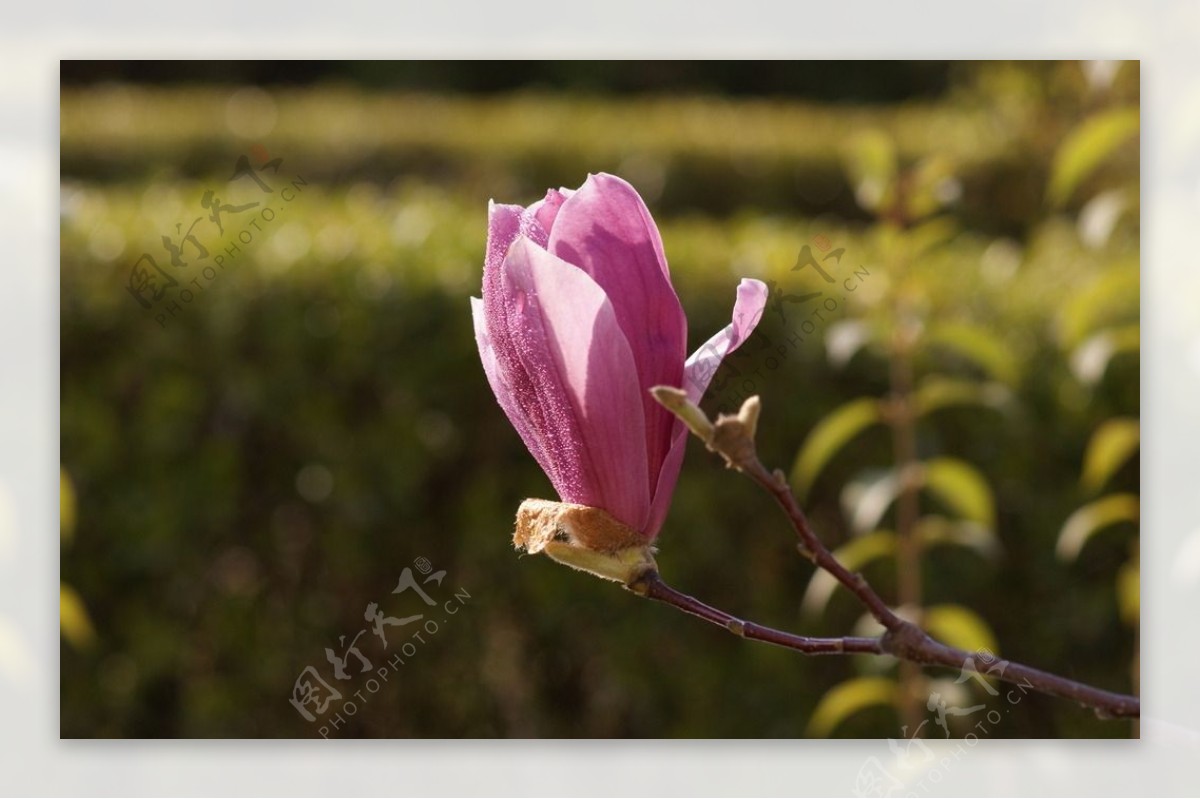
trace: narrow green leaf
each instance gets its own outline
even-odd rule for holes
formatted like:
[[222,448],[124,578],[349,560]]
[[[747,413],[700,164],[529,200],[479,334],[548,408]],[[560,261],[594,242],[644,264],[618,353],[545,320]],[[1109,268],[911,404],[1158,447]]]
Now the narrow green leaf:
[[1124,522],[1139,523],[1139,500],[1136,495],[1124,493],[1106,496],[1085,505],[1074,512],[1067,520],[1060,534],[1055,551],[1061,559],[1071,561],[1075,559],[1089,540],[1099,532],[1111,526]]
[[[881,530],[858,538],[853,539],[835,551],[834,555],[847,569],[858,572],[877,559],[894,556],[896,549],[896,536],[892,531]],[[825,570],[817,570],[810,581],[802,601],[802,610],[812,616],[822,613],[838,584],[835,578]]]
[[877,130],[864,130],[850,139],[844,151],[844,159],[848,173],[855,188],[855,196],[860,206],[867,210],[877,210],[890,202],[894,194],[894,186],[897,169],[897,158],[894,145],[889,135]]
[[943,604],[926,608],[922,615],[922,625],[933,637],[942,642],[969,652],[974,652],[985,649],[995,653],[998,649],[996,638],[991,628],[983,618],[969,608],[955,604]]
[[1019,377],[1018,361],[1002,338],[988,329],[965,323],[942,323],[931,327],[926,334],[926,339],[930,344],[947,349],[971,361],[986,371],[991,377],[1009,385],[1015,385]]
[[76,521],[76,497],[72,482],[66,471],[60,467],[60,536],[64,543],[68,543],[72,540]]
[[923,380],[914,393],[913,400],[917,413],[924,415],[953,406],[980,406],[1003,411],[1008,405],[1012,396],[1010,391],[998,383],[978,383],[970,381],[936,376],[932,376]]
[[803,445],[793,468],[791,478],[793,484],[802,497],[809,490],[819,473],[841,448],[858,434],[873,424],[879,423],[882,419],[878,401],[871,398],[860,398],[841,406],[823,418],[810,432]]
[[952,458],[936,458],[924,463],[924,485],[926,490],[964,519],[976,522],[989,528],[994,528],[995,514],[993,495],[987,481],[979,471],[964,461]]
[[1094,385],[1103,377],[1114,357],[1124,354],[1136,354],[1140,352],[1140,326],[1135,324],[1102,331],[1088,338],[1076,349],[1071,358],[1071,367],[1073,372],[1080,381],[1089,385]]
[[936,515],[924,516],[918,523],[916,531],[923,547],[928,548],[939,546],[957,546],[973,550],[982,557],[989,560],[997,558],[1001,551],[1000,546],[992,529],[973,521],[952,520]]
[[1091,492],[1099,490],[1130,457],[1138,449],[1140,440],[1140,430],[1138,420],[1130,418],[1115,418],[1104,421],[1096,430],[1092,436],[1085,452],[1081,483],[1085,490]]
[[845,719],[866,708],[878,705],[895,706],[897,695],[897,686],[891,678],[877,677],[862,677],[849,680],[838,685],[826,692],[815,709],[808,725],[806,733],[809,737],[827,738]]
[[918,258],[933,248],[945,243],[959,232],[959,226],[951,215],[941,215],[929,219],[914,226],[908,231],[909,253],[912,258]]
[[77,649],[85,649],[93,643],[96,637],[95,631],[82,599],[71,587],[65,584],[60,584],[60,627],[62,635]]
[[958,198],[961,193],[961,185],[955,175],[956,165],[951,158],[942,153],[934,153],[918,162],[909,172],[906,199],[907,212],[911,218],[921,219],[935,213]]
[[1136,325],[1140,308],[1140,272],[1136,258],[1123,261],[1105,271],[1066,298],[1056,320],[1057,332],[1065,349],[1073,350],[1091,334],[1123,324]]
[[895,469],[875,469],[863,473],[847,484],[842,490],[841,499],[844,512],[854,533],[860,535],[876,528],[886,512],[898,496],[902,484]]
[[830,325],[827,329],[825,336],[825,341],[827,357],[831,364],[838,368],[842,368],[862,349],[871,341],[872,331],[869,324],[861,320],[841,320]]
[[1065,202],[1081,183],[1120,146],[1138,133],[1140,125],[1138,108],[1115,108],[1090,117],[1070,132],[1054,156],[1048,190],[1048,198],[1052,204],[1059,205]]
[[1140,568],[1138,559],[1134,558],[1121,566],[1117,576],[1117,597],[1119,613],[1123,621],[1131,627],[1137,627],[1140,621]]

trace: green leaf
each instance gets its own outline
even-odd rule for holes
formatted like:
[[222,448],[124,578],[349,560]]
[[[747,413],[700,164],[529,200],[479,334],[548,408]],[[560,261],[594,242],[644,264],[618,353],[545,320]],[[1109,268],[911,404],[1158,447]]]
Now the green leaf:
[[992,377],[1009,385],[1015,385],[1019,377],[1018,361],[1002,338],[988,329],[965,323],[942,323],[930,328],[925,337],[930,344],[947,349],[981,367]]
[[1054,158],[1048,190],[1048,198],[1053,205],[1062,205],[1080,184],[1120,146],[1138,133],[1140,125],[1138,108],[1117,108],[1097,114],[1084,121],[1067,135]]
[[881,422],[882,418],[878,401],[871,398],[860,398],[843,405],[824,417],[810,432],[803,445],[793,468],[791,478],[793,484],[802,497],[811,487],[817,476],[824,467],[842,447],[858,434],[873,424]]
[[827,738],[845,719],[866,708],[878,705],[895,706],[898,690],[896,683],[889,678],[879,677],[862,677],[849,680],[838,685],[826,692],[815,709],[807,727],[806,734],[810,737]]
[[934,247],[944,244],[959,232],[959,228],[953,217],[946,215],[933,217],[914,226],[908,231],[909,253],[911,258],[918,258]]
[[[849,571],[860,571],[870,563],[881,558],[894,556],[896,549],[896,534],[890,531],[881,530],[852,540],[836,550],[833,554]],[[813,615],[822,613],[838,584],[837,580],[828,571],[816,570],[806,590],[801,607],[804,612]]]
[[873,333],[869,324],[861,320],[841,320],[830,325],[827,329],[825,339],[827,357],[831,364],[838,368],[844,367],[851,359],[871,341]]
[[1059,536],[1056,548],[1056,552],[1061,559],[1071,561],[1075,559],[1089,540],[1100,531],[1123,522],[1139,523],[1139,500],[1136,495],[1124,493],[1110,495],[1094,501],[1076,510],[1067,520]]
[[1122,324],[1135,325],[1138,321],[1140,309],[1140,272],[1136,259],[1130,259],[1106,270],[1098,277],[1071,294],[1065,301],[1056,321],[1059,337],[1064,347],[1072,351],[1090,334]]
[[1139,561],[1135,558],[1122,565],[1117,576],[1117,597],[1119,613],[1123,621],[1131,627],[1137,627],[1140,621],[1140,568]]
[[964,461],[952,458],[936,458],[924,463],[924,485],[926,490],[964,519],[976,522],[989,528],[994,528],[995,514],[993,495],[987,481],[978,470]]
[[1007,407],[1011,399],[1011,392],[1002,385],[995,383],[981,383],[937,376],[932,376],[922,381],[913,394],[913,402],[918,414],[924,415],[953,406],[979,406],[1002,410]]
[[76,521],[76,497],[72,482],[65,470],[60,467],[60,536],[64,543],[68,543],[72,540]]
[[973,550],[983,558],[991,560],[999,556],[1001,549],[993,531],[981,524],[972,521],[952,520],[936,515],[924,516],[918,523],[916,531],[923,547],[927,549],[938,546],[957,546]]
[[865,130],[851,138],[845,150],[845,164],[851,180],[854,185],[856,199],[861,207],[870,211],[878,210],[891,202],[894,195],[894,187],[897,168],[897,158],[894,144],[888,135],[878,130]]
[[1076,349],[1071,358],[1071,367],[1073,372],[1080,381],[1092,386],[1103,377],[1114,357],[1123,354],[1136,354],[1140,352],[1140,328],[1137,324],[1102,331],[1088,338]]
[[854,533],[858,535],[876,528],[888,509],[898,496],[902,486],[896,469],[877,469],[865,472],[847,484],[842,490],[841,499],[844,512]]
[[924,219],[957,199],[961,192],[961,185],[954,175],[956,166],[953,160],[944,154],[936,153],[922,159],[909,171],[906,196],[906,211],[910,219]]
[[96,634],[85,606],[78,594],[69,586],[65,584],[60,584],[60,627],[62,635],[73,645],[78,649],[84,649],[88,647],[94,642]]
[[966,607],[955,604],[943,604],[926,608],[922,615],[922,625],[926,631],[939,641],[969,652],[985,650],[995,653],[998,649],[996,638],[991,628],[978,614]]
[[1092,492],[1099,490],[1130,457],[1138,449],[1140,440],[1140,430],[1138,420],[1130,418],[1115,418],[1104,421],[1096,430],[1090,440],[1085,454],[1081,483],[1085,491]]

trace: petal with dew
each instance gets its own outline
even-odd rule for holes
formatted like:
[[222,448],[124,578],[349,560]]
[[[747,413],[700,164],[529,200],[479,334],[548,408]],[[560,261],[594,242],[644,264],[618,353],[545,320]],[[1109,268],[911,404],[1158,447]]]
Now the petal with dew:
[[472,297],[470,301],[477,344],[486,377],[500,406],[528,449],[547,475],[551,475],[552,465],[544,452],[541,438],[516,399],[516,394],[508,379],[506,372],[499,367],[494,347],[488,333],[483,300]]
[[578,439],[564,444],[582,468],[578,485],[555,485],[563,500],[605,509],[617,519],[639,531],[644,529],[650,505],[650,494],[642,401],[631,349],[620,327],[610,300],[600,286],[583,271],[551,255],[524,236],[515,241],[503,263],[502,276],[509,306],[515,310],[507,322],[522,364],[537,393],[522,404],[541,402],[547,413],[557,417],[571,415],[573,424],[564,427],[558,419],[543,434],[543,447],[564,446],[550,441],[569,435],[572,427]]
[[548,237],[552,230],[561,206],[575,191],[567,189],[550,189],[543,200],[537,202],[528,207],[528,212],[536,221],[541,230],[547,234],[547,238],[539,240],[535,237],[531,237],[541,246],[546,247],[548,242]]

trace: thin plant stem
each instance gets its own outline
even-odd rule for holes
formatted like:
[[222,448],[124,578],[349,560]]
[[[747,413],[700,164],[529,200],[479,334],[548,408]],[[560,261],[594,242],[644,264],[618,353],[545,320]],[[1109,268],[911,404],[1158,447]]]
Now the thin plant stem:
[[755,439],[761,403],[757,396],[747,399],[736,416],[721,415],[714,424],[680,389],[662,385],[651,390],[657,400],[685,421],[691,431],[703,440],[709,449],[722,455],[728,466],[742,472],[768,492],[783,510],[799,540],[798,551],[851,592],[886,631],[877,639],[810,639],[747,623],[666,586],[655,568],[644,569],[626,579],[626,587],[646,597],[664,602],[742,636],[768,642],[809,654],[842,654],[853,651],[871,654],[886,654],[911,663],[928,666],[943,666],[999,679],[1027,689],[1075,701],[1105,718],[1140,718],[1140,701],[1137,697],[1104,690],[983,652],[972,653],[937,642],[918,626],[898,616],[860,574],[848,571],[814,532],[781,470],[769,471],[758,457]]
[[897,616],[859,573],[852,573],[841,564],[815,534],[782,473],[768,471],[755,454],[742,451],[736,467],[769,492],[783,509],[801,542],[801,551],[819,567],[827,571],[856,596],[886,631],[879,639],[884,653],[919,665],[940,665],[986,675],[1046,694],[1068,699],[1095,710],[1102,718],[1135,718],[1140,716],[1139,698],[1100,689],[1005,659],[984,660],[980,655],[945,645],[935,640],[917,626]]
[[[896,548],[897,601],[914,624],[921,625],[922,582],[921,543],[917,535],[917,525],[920,513],[918,486],[913,478],[918,462],[916,434],[916,417],[912,395],[913,381],[911,351],[914,336],[905,306],[901,304],[898,311],[897,330],[891,354],[889,371],[891,393],[887,417],[892,434],[894,465],[901,484],[896,505]],[[900,712],[905,728],[919,733],[925,706],[918,694],[921,681],[920,666],[908,661],[901,661],[898,667],[901,689]]]
[[819,638],[796,635],[740,619],[724,611],[712,607],[668,585],[656,571],[646,571],[626,587],[631,591],[645,597],[671,606],[723,628],[740,637],[763,642],[813,655],[872,654],[879,655],[884,653],[880,639],[872,637]]

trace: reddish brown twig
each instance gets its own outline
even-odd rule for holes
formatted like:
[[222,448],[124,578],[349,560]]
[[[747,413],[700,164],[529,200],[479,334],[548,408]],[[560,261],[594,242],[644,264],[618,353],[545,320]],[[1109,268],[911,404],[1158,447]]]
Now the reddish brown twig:
[[[745,403],[737,416],[722,416],[710,426],[688,425],[712,450],[722,455],[730,467],[741,471],[769,492],[785,512],[800,542],[800,552],[849,590],[886,630],[879,639],[810,639],[756,627],[756,631],[797,639],[791,649],[817,654],[846,653],[846,641],[853,640],[858,652],[891,655],[899,659],[923,665],[938,665],[979,673],[1051,695],[1069,699],[1091,708],[1102,718],[1139,718],[1141,704],[1137,697],[1103,690],[1008,660],[982,657],[938,642],[920,628],[896,615],[860,574],[848,571],[813,532],[783,473],[768,471],[758,457],[754,441],[760,405],[756,396]],[[645,581],[650,590],[638,592],[664,602],[669,595],[672,603],[715,624],[726,625],[733,618],[663,585],[656,572]],[[657,399],[675,412],[682,401],[685,412],[694,416],[703,412],[683,398],[677,389],[653,389]],[[760,636],[745,635],[785,646],[789,645]],[[680,604],[682,596],[694,605],[685,608]],[[804,649],[816,645],[820,641],[820,652]],[[835,642],[841,642],[842,649],[835,649]],[[877,648],[865,641],[876,641]]]

